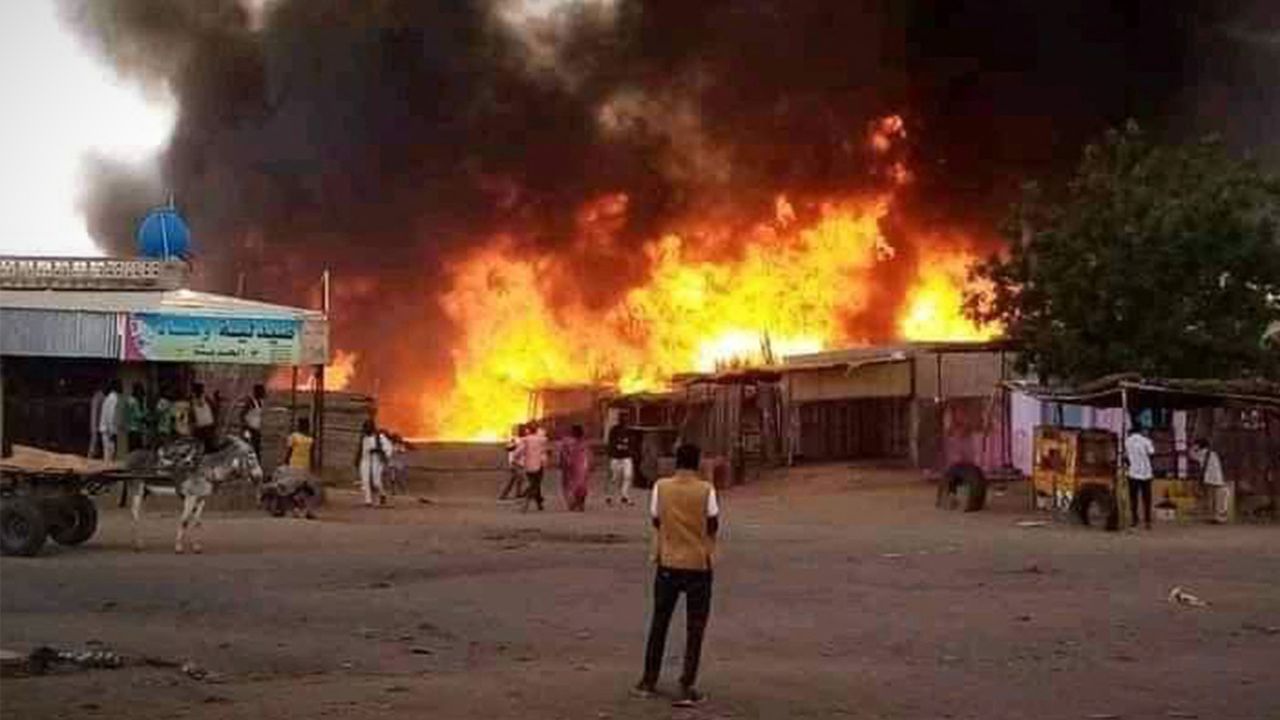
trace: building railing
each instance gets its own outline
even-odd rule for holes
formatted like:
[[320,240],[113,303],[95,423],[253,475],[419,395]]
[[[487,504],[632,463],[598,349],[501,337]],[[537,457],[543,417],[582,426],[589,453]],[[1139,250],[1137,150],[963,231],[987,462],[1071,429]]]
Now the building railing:
[[9,289],[136,290],[169,290],[181,288],[187,284],[190,269],[186,262],[177,260],[40,257],[0,257],[0,288]]

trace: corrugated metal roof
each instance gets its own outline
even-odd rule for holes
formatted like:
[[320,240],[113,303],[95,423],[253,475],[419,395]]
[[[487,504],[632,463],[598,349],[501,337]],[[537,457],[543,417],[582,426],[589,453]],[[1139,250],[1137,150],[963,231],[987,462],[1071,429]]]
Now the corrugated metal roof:
[[118,315],[111,313],[98,313],[71,311],[55,312],[17,308],[0,307],[0,354],[35,356],[119,359],[121,353],[121,341],[118,329]]
[[808,354],[787,356],[783,362],[789,366],[802,366],[821,365],[825,363],[854,363],[873,358],[888,358],[892,360],[904,360],[918,354],[933,354],[979,352],[996,352],[1012,349],[1011,343],[1001,340],[988,341],[945,341],[911,342],[896,344],[837,349]]
[[161,291],[80,291],[60,290],[0,290],[0,308],[48,311],[102,313],[161,313],[170,315],[219,316],[295,319],[318,319],[324,316],[318,311],[310,310],[182,289]]

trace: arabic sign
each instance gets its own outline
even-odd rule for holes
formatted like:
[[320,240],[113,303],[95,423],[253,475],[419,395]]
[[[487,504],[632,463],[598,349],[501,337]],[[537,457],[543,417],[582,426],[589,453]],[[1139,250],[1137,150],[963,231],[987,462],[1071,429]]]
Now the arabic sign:
[[290,365],[299,364],[302,353],[302,324],[299,320],[214,317],[138,313],[129,315],[125,324],[124,359],[132,361],[161,361]]

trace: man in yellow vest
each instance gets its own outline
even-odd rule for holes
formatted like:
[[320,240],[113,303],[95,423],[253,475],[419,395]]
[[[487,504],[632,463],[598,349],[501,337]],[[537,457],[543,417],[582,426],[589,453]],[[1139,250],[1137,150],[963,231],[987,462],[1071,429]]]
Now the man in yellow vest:
[[660,673],[668,628],[680,594],[686,594],[687,640],[680,694],[675,704],[679,706],[691,706],[703,698],[695,688],[702,642],[709,615],[712,583],[712,563],[719,524],[719,507],[714,487],[699,476],[701,452],[697,445],[683,444],[676,450],[676,470],[674,476],[657,481],[651,493],[650,512],[655,532],[654,558],[658,564],[654,587],[654,607],[646,652],[644,674],[633,693],[641,697],[652,697]]

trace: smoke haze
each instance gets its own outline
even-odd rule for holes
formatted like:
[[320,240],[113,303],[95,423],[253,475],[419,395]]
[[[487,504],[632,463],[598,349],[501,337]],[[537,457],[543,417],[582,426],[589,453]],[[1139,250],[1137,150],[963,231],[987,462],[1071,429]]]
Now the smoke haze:
[[[111,254],[129,254],[135,220],[172,190],[195,232],[202,284],[228,291],[242,272],[251,295],[302,303],[323,266],[336,271],[336,345],[362,349],[361,376],[410,398],[449,373],[449,324],[437,303],[442,268],[452,253],[497,234],[509,234],[529,248],[558,251],[582,281],[560,289],[588,305],[606,303],[646,275],[636,244],[694,217],[741,218],[745,208],[767,211],[780,191],[815,198],[884,185],[885,179],[863,140],[872,120],[895,112],[906,120],[913,181],[884,223],[886,236],[933,224],[989,230],[1023,179],[1060,173],[1075,161],[1082,142],[1131,116],[1160,136],[1219,130],[1245,148],[1274,138],[1280,66],[1275,15],[1258,3],[1191,2],[1030,3],[1007,0],[927,2],[872,0],[646,2],[595,0],[573,2],[352,0],[70,0],[63,3],[64,18],[105,61],[145,85],[167,88],[178,104],[178,119],[157,179],[109,162],[92,163],[83,198],[94,237]],[[625,209],[584,231],[583,204],[625,192]],[[898,303],[903,281],[889,275],[876,290],[883,304]]]

